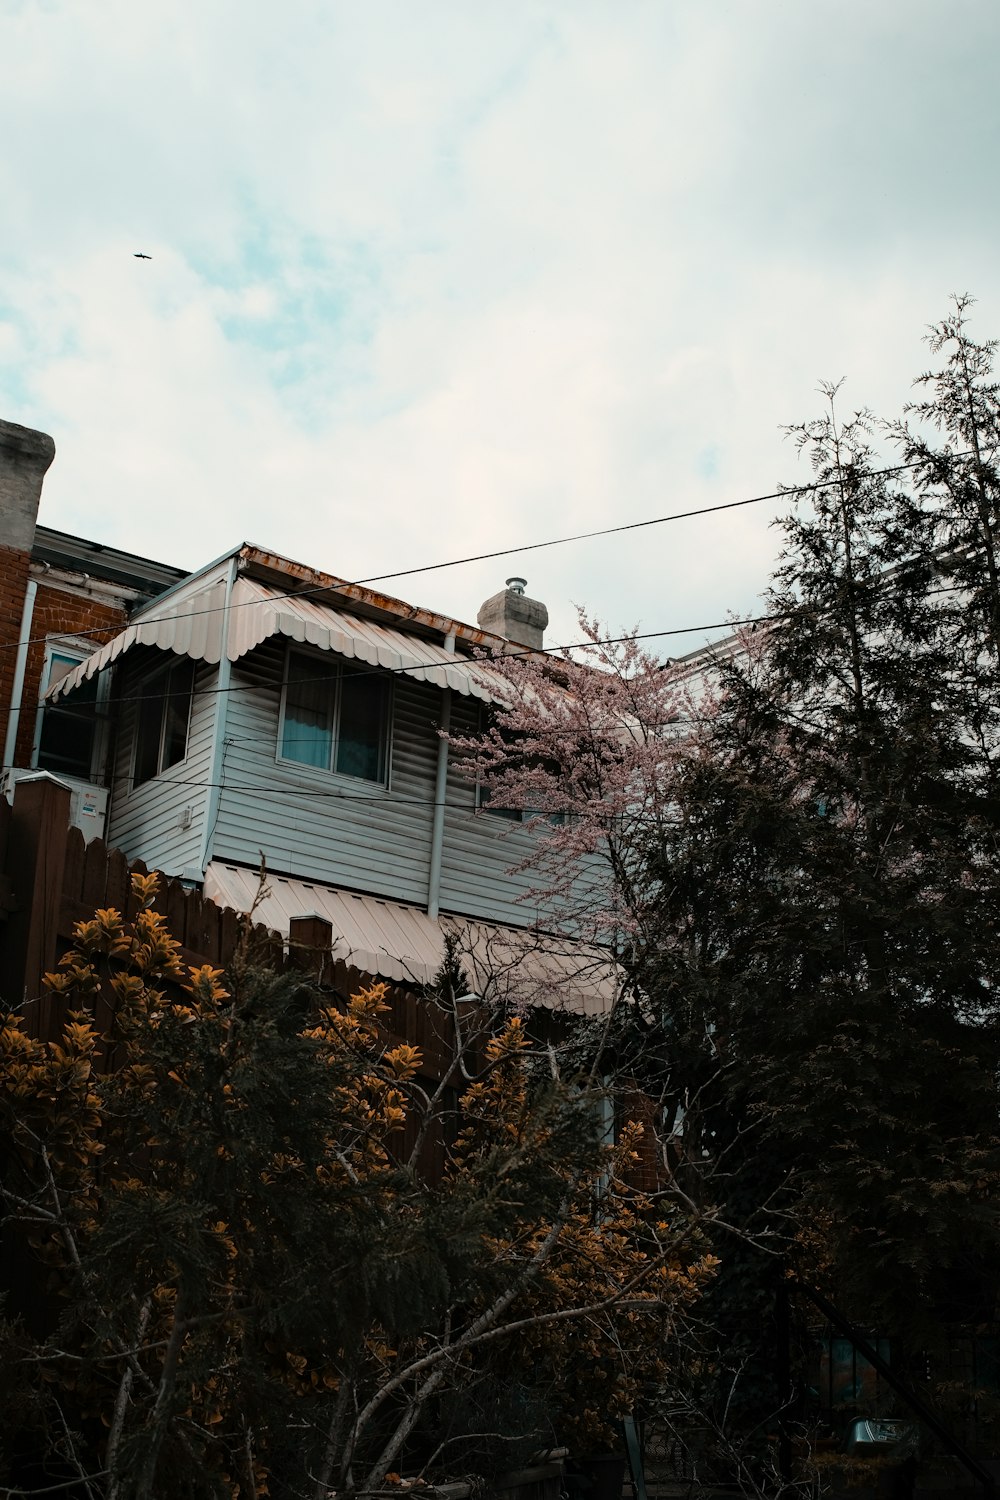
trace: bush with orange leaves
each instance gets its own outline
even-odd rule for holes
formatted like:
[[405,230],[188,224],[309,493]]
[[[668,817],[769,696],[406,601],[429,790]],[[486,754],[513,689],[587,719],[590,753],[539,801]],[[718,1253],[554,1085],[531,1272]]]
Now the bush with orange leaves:
[[[693,1233],[663,1223],[624,1179],[634,1140],[627,1129],[616,1147],[602,1145],[593,1094],[580,1079],[564,1079],[551,1052],[540,1067],[520,1021],[454,1016],[455,1056],[445,1078],[424,1079],[418,1049],[386,1038],[384,986],[374,985],[340,1007],[297,975],[256,970],[242,953],[229,972],[185,969],[155,902],[156,877],[134,878],[138,912],[130,924],[110,909],[77,926],[74,947],[46,985],[65,1007],[59,1041],[40,1043],[11,1015],[0,1032],[0,1204],[17,1269],[4,1327],[4,1482],[26,1494],[76,1480],[90,1497],[325,1496],[376,1487],[392,1472],[471,1473],[559,1437],[599,1446],[643,1386],[663,1378],[666,1335],[714,1268]],[[443,1176],[428,1184],[417,1165],[430,1132],[446,1144]],[[114,1022],[102,1036],[93,1021],[99,995],[112,1004]]]

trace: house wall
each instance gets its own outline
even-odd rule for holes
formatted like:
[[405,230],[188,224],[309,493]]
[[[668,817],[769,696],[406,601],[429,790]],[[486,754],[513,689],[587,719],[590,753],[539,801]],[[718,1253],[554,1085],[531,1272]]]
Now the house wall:
[[[30,561],[29,553],[20,549],[0,545],[0,751],[5,741],[15,677],[15,668]],[[23,695],[25,703],[37,701],[37,680],[34,698],[29,700],[27,694]]]
[[[279,873],[422,905],[426,904],[442,697],[438,688],[400,676],[394,678],[389,788],[384,790],[302,766],[276,761],[284,644],[271,640],[233,668],[232,691],[227,697],[223,791],[213,839],[212,858],[256,866],[263,851],[270,869]],[[518,859],[530,834],[512,827],[507,821],[476,814],[474,786],[451,773],[448,780],[441,910],[513,924],[525,923],[535,914],[515,901],[528,882],[503,872]],[[478,705],[454,695],[453,713],[456,723],[474,723]]]
[[0,748],[4,745],[12,699],[19,637],[27,585],[31,550],[43,479],[55,453],[54,442],[46,434],[0,419],[0,648]]
[[196,676],[186,759],[157,777],[133,790],[131,772],[139,698],[150,673],[172,657],[172,653],[139,647],[126,655],[118,668],[112,708],[117,720],[116,751],[112,768],[111,795],[106,836],[108,845],[122,850],[130,860],[138,860],[169,875],[200,879],[201,842],[208,812],[212,746],[217,697],[211,690],[217,681],[217,668],[200,664]]
[[[449,767],[441,882],[441,909],[445,911],[521,926],[542,917],[536,906],[521,899],[533,883],[529,875],[507,875],[507,870],[521,860],[530,849],[534,835],[513,822],[476,809],[475,787]],[[452,707],[452,733],[464,735],[478,732],[481,708],[479,701],[454,696]]]
[[92,598],[83,591],[39,581],[36,595],[30,632],[32,643],[28,651],[14,764],[18,766],[30,766],[35,732],[41,680],[45,658],[45,637],[82,635],[91,641],[95,649],[118,633],[127,623],[126,605]]

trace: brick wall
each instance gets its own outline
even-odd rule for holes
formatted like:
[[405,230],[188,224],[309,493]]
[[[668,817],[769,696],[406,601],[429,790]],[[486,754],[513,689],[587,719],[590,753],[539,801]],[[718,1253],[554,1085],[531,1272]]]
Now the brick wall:
[[638,1123],[644,1128],[636,1149],[637,1159],[628,1174],[631,1185],[642,1192],[653,1192],[662,1186],[662,1167],[657,1137],[657,1113],[654,1103],[636,1084],[627,1081],[619,1086],[616,1124],[619,1131],[626,1121]]
[[[61,588],[56,584],[39,582],[30,633],[31,639],[22,698],[22,711],[18,731],[15,764],[21,766],[29,765],[45,652],[45,637],[84,635],[92,641],[95,649],[118,633],[127,621],[125,606],[88,598]],[[9,702],[9,686],[4,701]]]
[[0,418],[0,752],[5,742],[30,557],[43,478],[53,459],[55,451],[53,440],[48,435]]
[[27,552],[0,545],[0,753],[5,742],[21,622],[30,558]]

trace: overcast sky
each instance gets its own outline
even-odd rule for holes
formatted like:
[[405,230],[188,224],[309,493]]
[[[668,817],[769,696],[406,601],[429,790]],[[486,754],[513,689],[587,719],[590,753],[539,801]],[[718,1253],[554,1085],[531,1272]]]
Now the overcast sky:
[[[927,356],[920,337],[954,290],[976,294],[975,332],[999,333],[1000,6],[996,0],[285,0],[0,0],[0,416],[49,431],[58,445],[39,516],[43,523],[193,569],[246,539],[351,579],[753,495],[809,476],[779,429],[818,411],[817,381],[848,376],[843,401],[896,415]],[[481,601],[519,571],[551,611],[550,641],[574,639],[573,600],[616,625],[654,629],[703,623],[749,608],[766,582],[775,547],[774,503],[385,584],[404,598],[472,620]],[[699,638],[662,643],[667,655],[695,646]]]

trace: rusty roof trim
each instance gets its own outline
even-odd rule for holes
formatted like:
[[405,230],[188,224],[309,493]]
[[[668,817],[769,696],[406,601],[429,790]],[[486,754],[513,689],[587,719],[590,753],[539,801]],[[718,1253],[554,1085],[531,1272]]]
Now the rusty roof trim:
[[[406,602],[387,594],[331,575],[246,542],[240,551],[240,570],[288,593],[292,597],[304,593],[321,603],[327,603],[342,608],[349,605],[351,611],[381,623],[405,624],[406,628],[416,634],[440,637],[442,641],[451,635],[470,652],[478,648],[493,652],[511,645],[504,638],[444,615]],[[523,648],[511,647],[522,654]]]

